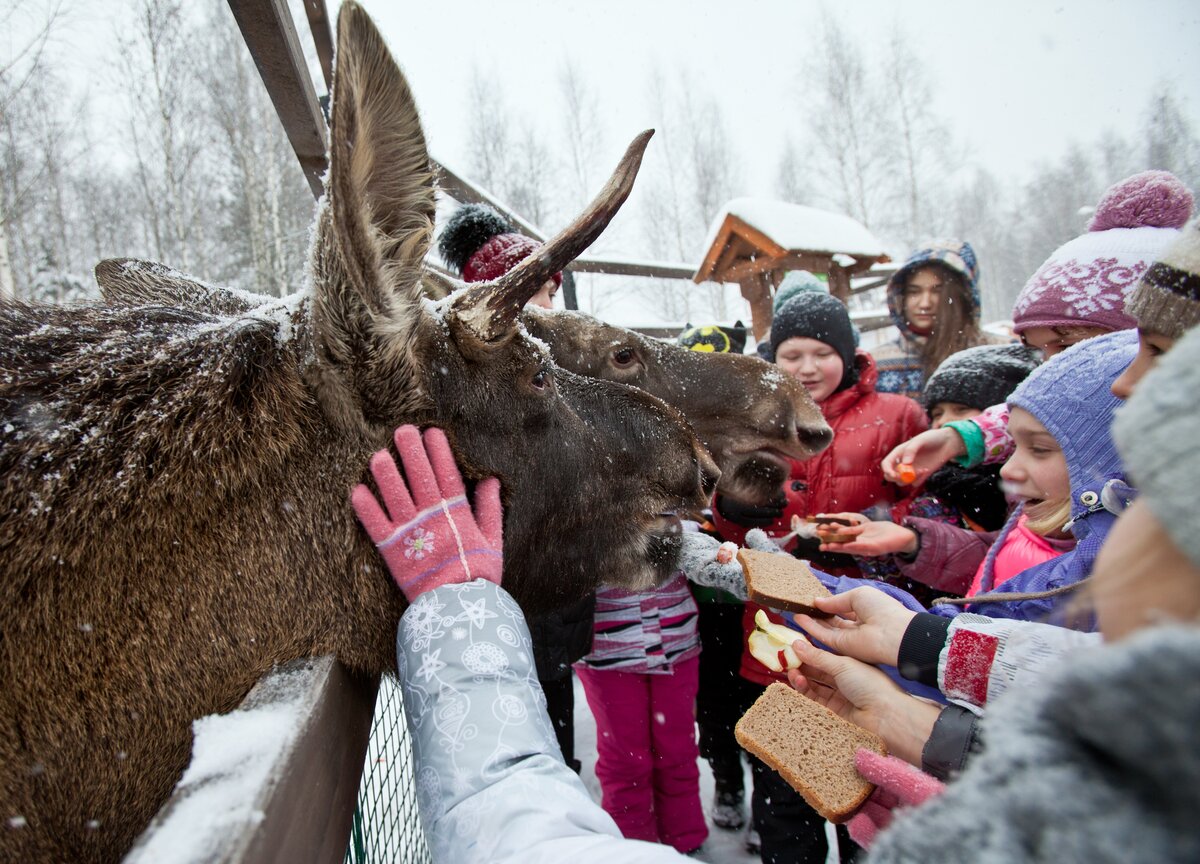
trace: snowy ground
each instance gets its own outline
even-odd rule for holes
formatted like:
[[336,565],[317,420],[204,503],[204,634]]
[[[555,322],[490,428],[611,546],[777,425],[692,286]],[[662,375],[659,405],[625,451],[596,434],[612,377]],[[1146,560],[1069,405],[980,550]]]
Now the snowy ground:
[[[580,682],[575,678],[575,736],[576,756],[582,763],[581,777],[595,801],[600,802],[600,788],[594,772],[596,757],[596,727]],[[742,864],[746,862],[760,862],[759,855],[747,852],[743,843],[745,831],[728,831],[715,827],[709,818],[709,836],[696,859],[714,864]],[[700,759],[701,797],[705,813],[708,818],[714,795],[714,783],[707,761]],[[752,787],[748,765],[745,770],[745,785],[748,792]],[[836,855],[831,854],[829,862],[836,864]]]

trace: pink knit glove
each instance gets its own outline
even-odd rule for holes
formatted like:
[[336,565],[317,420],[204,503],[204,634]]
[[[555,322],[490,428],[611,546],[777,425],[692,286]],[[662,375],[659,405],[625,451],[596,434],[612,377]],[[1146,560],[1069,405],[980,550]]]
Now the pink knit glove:
[[360,484],[353,489],[351,499],[355,512],[382,555],[395,582],[410,602],[426,591],[445,584],[484,579],[500,584],[502,572],[502,512],[499,480],[493,476],[477,484],[474,513],[466,497],[463,481],[444,433],[438,428],[427,429],[423,438],[414,425],[404,425],[395,430],[394,442],[404,464],[407,486],[388,450],[377,451],[370,460],[370,468],[386,509],[382,508],[368,486]]
[[861,747],[855,754],[855,767],[863,777],[876,785],[876,789],[856,814],[849,820],[847,827],[851,838],[864,849],[869,849],[878,832],[890,825],[895,807],[915,806],[941,793],[945,788],[942,782],[894,756],[884,756]]

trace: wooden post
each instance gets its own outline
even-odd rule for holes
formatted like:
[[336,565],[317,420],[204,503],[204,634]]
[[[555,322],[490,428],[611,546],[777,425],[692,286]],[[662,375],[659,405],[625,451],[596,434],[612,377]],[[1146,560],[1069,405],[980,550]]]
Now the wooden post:
[[773,317],[771,292],[768,273],[759,272],[744,276],[739,282],[742,295],[750,305],[752,321],[752,331],[756,341],[765,338]]
[[850,296],[850,276],[848,271],[836,263],[831,263],[829,267],[828,280],[831,295],[840,300],[843,304],[847,304]]

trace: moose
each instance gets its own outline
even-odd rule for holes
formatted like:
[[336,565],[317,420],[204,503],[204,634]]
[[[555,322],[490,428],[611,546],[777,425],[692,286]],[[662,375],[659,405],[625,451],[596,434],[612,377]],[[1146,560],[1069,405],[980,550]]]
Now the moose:
[[[468,478],[500,477],[506,503],[505,585],[531,615],[548,610],[605,582],[639,589],[674,571],[678,542],[675,514],[706,502],[720,471],[680,412],[642,390],[563,369],[521,321],[521,309],[540,285],[595,240],[629,193],[648,135],[636,139],[596,201],[560,235],[504,277],[431,301],[423,263],[433,232],[434,186],[413,95],[365,12],[346,2],[339,15],[329,174],[311,252],[311,285],[282,300],[249,303],[214,294],[207,309],[171,295],[171,276],[121,302],[75,307],[0,305],[0,538],[5,578],[0,593],[0,844],[4,859],[106,861],[120,857],[167,797],[189,758],[193,718],[230,710],[273,664],[332,653],[350,668],[369,673],[394,671],[393,639],[404,604],[355,521],[345,496],[396,426],[404,422],[443,427]],[[830,434],[810,404],[793,394],[778,400],[771,440],[738,451],[747,476],[770,470],[781,452],[813,452]]]

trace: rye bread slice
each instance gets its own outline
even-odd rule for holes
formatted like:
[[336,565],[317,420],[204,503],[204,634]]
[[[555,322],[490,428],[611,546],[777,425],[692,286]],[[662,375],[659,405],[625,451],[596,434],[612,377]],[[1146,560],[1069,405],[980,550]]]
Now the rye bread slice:
[[828,597],[832,594],[821,584],[805,562],[788,555],[742,548],[738,551],[737,558],[743,569],[749,600],[771,608],[822,616],[826,614],[814,607],[813,600],[817,597]]
[[847,720],[782,683],[777,682],[770,685],[735,726],[735,736],[740,745],[778,773],[824,818],[835,823],[847,822],[876,788],[860,775],[854,765],[855,753],[860,746],[886,755],[885,745],[879,737]]

